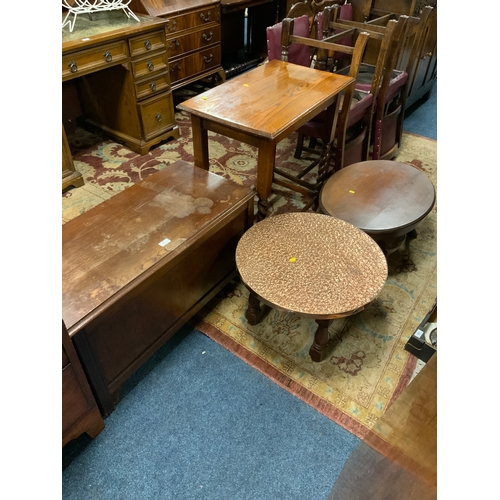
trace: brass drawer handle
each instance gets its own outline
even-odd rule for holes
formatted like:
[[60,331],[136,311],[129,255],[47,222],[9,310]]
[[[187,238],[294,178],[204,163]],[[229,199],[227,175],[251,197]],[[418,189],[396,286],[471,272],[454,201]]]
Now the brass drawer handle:
[[157,88],[155,82],[151,82],[150,84],[150,88],[151,88],[153,92],[156,91]]
[[108,51],[106,51],[103,55],[106,61],[107,62],[111,62],[112,60],[112,56],[110,52]]
[[160,113],[158,113],[155,115],[155,119],[159,122],[161,122],[162,121],[162,117]]
[[76,73],[78,70],[77,64],[73,61],[71,60],[68,65],[72,73]]
[[146,50],[150,50],[152,46],[150,40],[146,40],[144,43]]
[[206,42],[210,42],[212,40],[213,36],[213,32],[210,31],[208,37],[205,32],[204,34],[203,32],[202,39]]
[[213,59],[213,54],[211,53],[209,57],[203,56],[203,58],[205,62],[206,63],[210,63]]
[[180,44],[177,39],[174,39],[169,43],[168,48],[170,49],[174,46],[179,47],[180,45]]
[[154,70],[154,66],[153,62],[149,61],[147,64],[147,66],[149,71],[153,71]]
[[211,17],[211,11],[208,11],[208,14],[206,16],[202,13],[200,13],[200,18],[201,18],[203,22],[209,22]]
[[180,65],[180,64],[176,63],[178,64],[173,65],[170,70],[171,74],[172,73],[176,71],[180,71],[182,69]]
[[171,28],[170,25],[170,20],[167,20],[166,23],[166,28],[167,28],[169,32],[174,32],[176,30],[177,26],[177,21],[175,20],[173,21],[172,26]]

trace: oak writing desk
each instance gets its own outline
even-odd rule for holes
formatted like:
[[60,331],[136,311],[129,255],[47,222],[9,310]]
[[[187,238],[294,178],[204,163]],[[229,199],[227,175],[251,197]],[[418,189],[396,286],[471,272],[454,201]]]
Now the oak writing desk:
[[[146,154],[152,146],[166,139],[179,137],[179,129],[175,122],[173,99],[171,93],[164,28],[165,20],[148,16],[138,15],[140,22],[130,19],[121,11],[92,13],[92,20],[83,14],[77,17],[73,32],[69,33],[69,25],[62,30],[62,83],[77,78],[86,121],[98,127],[118,140],[122,141],[132,150],[141,155]],[[63,154],[63,189],[78,182],[70,154]],[[68,150],[67,141],[63,130],[63,151]]]
[[195,166],[209,170],[208,134],[209,130],[258,147],[258,159],[256,187],[258,199],[258,209],[257,220],[261,220],[267,215],[268,199],[271,195],[276,148],[277,144],[326,108],[333,106],[338,110],[339,98],[349,85],[354,84],[355,79],[277,60],[273,60],[179,104],[178,108],[191,114]]

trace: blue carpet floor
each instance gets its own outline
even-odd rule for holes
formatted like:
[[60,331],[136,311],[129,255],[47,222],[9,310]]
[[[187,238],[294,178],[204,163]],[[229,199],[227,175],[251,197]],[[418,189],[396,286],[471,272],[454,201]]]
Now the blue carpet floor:
[[[177,334],[126,383],[116,410],[105,420],[105,429],[93,440],[84,435],[68,444],[62,452],[62,471],[63,498],[69,500],[109,499],[132,500],[152,499],[257,500],[325,500],[347,459],[360,440],[284,390],[201,333],[186,326]],[[429,99],[408,113],[404,124],[404,131],[437,139],[436,101],[437,93],[434,87]]]
[[434,84],[431,90],[429,99],[427,101],[414,103],[411,107],[406,110],[403,128],[404,131],[437,140],[437,84]]
[[69,443],[63,451],[63,499],[251,499],[256,500],[291,499],[326,499],[347,458],[359,442],[357,438],[275,384],[235,356],[199,332],[185,327],[130,379],[123,391],[121,400],[116,409],[105,421],[106,427],[95,440],[81,439]]

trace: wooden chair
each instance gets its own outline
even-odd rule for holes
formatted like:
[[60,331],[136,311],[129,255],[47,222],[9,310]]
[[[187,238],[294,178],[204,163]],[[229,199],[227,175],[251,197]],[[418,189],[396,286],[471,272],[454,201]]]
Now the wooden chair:
[[[266,28],[266,33],[268,57],[269,61],[276,59],[280,60],[282,49],[281,43],[282,23],[280,22],[272,26]],[[301,44],[292,44],[289,48],[289,61],[295,64],[309,67],[311,64],[311,52],[308,46]],[[294,33],[298,36],[309,37],[310,33],[310,20],[307,14],[305,14],[298,17],[294,20]]]
[[[357,88],[354,95],[358,102],[350,109],[348,117],[343,161],[339,162],[335,165],[335,171],[347,165],[369,159],[369,149],[372,142],[372,130],[375,113],[375,103],[380,90],[387,56],[393,37],[398,36],[405,23],[394,20],[389,20],[386,27],[375,27],[367,26],[370,37],[381,41],[375,70],[371,75],[370,85],[366,88]],[[340,6],[326,7],[322,14],[322,25],[323,41],[328,43],[337,40],[356,39],[365,27],[364,23],[356,23],[348,26],[342,25],[338,22]],[[295,157],[300,158],[304,150],[310,153],[319,153],[315,148],[315,139],[324,141],[327,128],[324,116],[320,115],[298,130],[298,138]],[[362,79],[360,73],[363,63],[356,68],[349,64],[345,67],[345,62],[339,57],[340,51],[335,50],[332,46],[326,45],[319,49],[315,63],[316,68],[350,75],[355,74],[358,82]],[[310,142],[309,148],[304,146],[304,138],[309,136]],[[338,70],[339,59],[342,63]]]
[[[362,62],[359,68],[356,89],[371,93],[374,97],[373,116],[370,120],[369,146],[365,149],[364,159],[370,159],[370,146],[372,159],[392,158],[400,147],[404,115],[404,100],[406,96],[406,85],[409,75],[404,71],[395,69],[398,59],[403,55],[407,31],[419,20],[414,18],[408,23],[409,16],[394,14],[388,14],[364,23],[339,19],[339,9],[337,5],[330,9],[330,22],[323,24],[324,40],[328,40],[329,34],[342,32],[347,33],[353,28],[364,29],[370,34],[370,40],[378,40],[378,51],[375,64]],[[348,67],[337,71],[343,74],[347,73]]]
[[[325,110],[321,115],[321,132],[320,137],[323,141],[324,148],[320,158],[316,160],[297,175],[293,175],[276,166],[273,172],[280,177],[274,177],[275,183],[308,195],[316,192],[316,199],[323,182],[330,176],[333,171],[330,167],[332,159],[334,163],[334,170],[342,168],[344,161],[344,149],[350,104],[354,93],[354,84],[345,91],[340,111],[337,116],[333,110]],[[325,55],[329,49],[349,54],[351,58],[351,62],[349,76],[355,79],[369,35],[363,32],[359,32],[354,47],[341,45],[336,42],[344,35],[330,37],[327,42],[313,38],[304,37],[294,34],[294,27],[295,19],[285,18],[282,22],[282,35],[281,39],[282,51],[282,60],[289,63],[289,52],[292,44],[301,44],[319,52],[322,48]],[[318,165],[318,172],[315,183],[306,182],[303,177]]]
[[[395,20],[403,25],[399,29],[399,34],[393,37],[392,47],[387,50],[384,72],[384,76],[381,80],[374,109],[373,130],[371,141],[373,159],[389,159],[394,157],[401,144],[406,100],[414,80],[423,41],[428,28],[432,7],[425,7],[419,17],[402,15],[398,13],[369,8],[371,3],[367,0],[364,6],[364,23],[340,19],[338,12],[333,9],[333,21],[328,29],[330,33],[335,29],[363,26],[367,30],[379,30],[387,26],[388,21]],[[360,67],[357,86],[357,90],[372,91],[375,69],[380,62],[380,57],[374,62],[373,49],[379,43],[379,56],[382,46],[373,34],[365,55],[370,62],[363,62]]]

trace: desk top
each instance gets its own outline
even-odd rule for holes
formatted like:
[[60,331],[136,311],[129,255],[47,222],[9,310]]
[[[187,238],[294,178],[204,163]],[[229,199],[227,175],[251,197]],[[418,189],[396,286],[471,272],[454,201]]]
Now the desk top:
[[205,9],[210,6],[220,4],[220,0],[132,0],[129,6],[134,13],[142,12],[154,16],[162,17],[176,15],[183,12],[195,9]]
[[318,319],[327,319],[346,316],[362,308],[376,298],[386,281],[388,270],[384,254],[372,238],[362,231],[346,222],[327,215],[308,212],[298,212],[272,216],[252,226],[241,238],[236,249],[236,264],[244,283],[265,303],[274,308],[293,312]]
[[178,105],[179,109],[216,123],[249,133],[255,136],[273,139],[283,138],[291,127],[297,128],[317,114],[317,110],[328,107],[334,101],[335,97],[356,80],[351,78],[278,60],[272,60],[221,84]]
[[63,54],[72,50],[81,49],[105,42],[142,32],[150,28],[161,27],[165,25],[167,20],[139,14],[136,14],[140,22],[138,22],[132,18],[128,18],[124,12],[120,10],[110,11],[97,12],[92,14],[93,20],[89,19],[88,15],[83,14],[79,14],[76,19],[74,28],[72,32],[69,31],[69,24],[62,29],[62,50]]
[[390,232],[413,225],[423,219],[433,208],[435,201],[435,188],[425,173],[409,164],[386,160],[372,160],[349,165],[332,175],[323,186],[319,199],[319,203],[321,211],[346,221],[371,234]]

